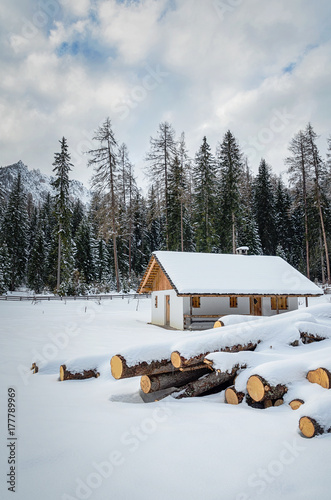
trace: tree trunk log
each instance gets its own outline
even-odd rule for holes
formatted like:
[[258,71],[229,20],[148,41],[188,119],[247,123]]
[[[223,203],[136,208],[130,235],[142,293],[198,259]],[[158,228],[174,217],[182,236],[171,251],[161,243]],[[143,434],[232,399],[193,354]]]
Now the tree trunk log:
[[[189,366],[201,363],[205,360],[204,359],[210,352],[205,352],[197,355],[190,358],[186,358],[177,351],[173,351],[171,355],[171,361],[174,367],[178,369],[182,367]],[[216,349],[215,348],[212,352],[229,352],[233,353],[243,351],[252,351],[256,349],[257,343],[253,344],[254,343],[249,343],[245,345],[239,344],[237,345]]]
[[189,383],[180,390],[177,394],[172,396],[176,399],[180,399],[190,397],[196,397],[234,378],[237,370],[233,369],[230,373],[226,372],[215,371]]
[[166,373],[154,375],[143,375],[141,379],[141,387],[142,391],[146,394],[166,389],[171,387],[175,387],[179,388],[194,380],[196,380],[202,376],[210,372],[210,368],[205,367],[198,370],[190,371],[176,371],[172,373]]
[[90,378],[95,377],[93,378],[98,378],[100,375],[96,368],[88,369],[89,370],[84,370],[80,372],[71,372],[69,369],[68,371],[66,365],[61,365],[60,368],[60,381],[69,380],[81,380]]
[[32,365],[30,369],[31,370],[33,371],[33,375],[34,374],[38,373],[39,369],[35,362],[33,363],[32,364]]
[[310,417],[306,416],[304,416],[300,418],[299,425],[300,430],[305,437],[310,438],[314,437],[314,436],[326,433],[331,432],[331,427],[330,429],[326,429],[322,426],[314,419]]
[[225,395],[225,399],[226,403],[236,405],[240,404],[243,400],[245,396],[245,393],[237,391],[234,386],[233,386],[226,388]]
[[303,344],[309,344],[315,342],[326,340],[325,337],[320,337],[319,335],[305,332],[300,332],[300,334],[301,340]]
[[120,355],[114,355],[111,360],[111,370],[112,374],[115,379],[121,379],[133,377],[137,376],[157,374],[164,373],[168,373],[174,371],[173,365],[169,359],[165,359],[158,361],[152,361],[150,364],[144,361],[132,366],[128,366],[124,357]]
[[279,384],[276,386],[272,386],[264,379],[258,375],[252,375],[247,382],[247,391],[250,397],[256,402],[261,402],[267,399],[275,400],[281,398],[288,390],[286,386]]
[[307,375],[307,379],[312,383],[316,383],[322,386],[323,388],[330,389],[331,385],[331,373],[326,369],[321,367],[314,370],[309,371]]
[[301,399],[296,399],[292,400],[289,404],[292,409],[293,410],[297,410],[303,403],[304,405],[304,401]]

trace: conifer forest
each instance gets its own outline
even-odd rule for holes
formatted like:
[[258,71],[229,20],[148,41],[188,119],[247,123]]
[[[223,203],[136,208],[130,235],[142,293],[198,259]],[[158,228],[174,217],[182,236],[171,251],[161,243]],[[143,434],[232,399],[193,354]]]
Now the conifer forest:
[[331,244],[331,136],[329,140],[326,158],[322,157],[317,146],[317,135],[310,123],[288,140],[288,155],[284,160],[285,180],[274,173],[274,167],[261,158],[259,165],[250,165],[241,150],[239,142],[229,129],[221,138],[214,152],[206,136],[202,138],[200,147],[193,157],[189,157],[184,132],[178,137],[171,124],[164,122],[159,125],[144,159],[146,176],[149,182],[147,195],[143,195],[137,184],[128,146],[115,137],[110,119],[108,117],[95,132],[93,140],[94,148],[86,152],[87,161],[91,171],[91,201],[88,205],[69,196],[70,179],[75,177],[75,165],[71,162],[70,145],[64,137],[54,144],[53,191],[37,204],[25,193],[22,179],[19,173],[9,193],[0,185],[0,294],[25,286],[37,293],[48,291],[64,295],[71,295],[136,289],[153,251],[160,250],[195,252],[235,253],[237,247],[248,246],[250,254],[279,255],[314,282],[330,283],[329,248]]

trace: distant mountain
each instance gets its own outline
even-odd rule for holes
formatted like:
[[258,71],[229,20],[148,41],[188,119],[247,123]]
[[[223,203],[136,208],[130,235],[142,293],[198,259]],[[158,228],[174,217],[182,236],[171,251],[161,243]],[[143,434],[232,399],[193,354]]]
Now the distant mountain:
[[[54,178],[54,177],[46,175],[35,169],[29,170],[27,166],[21,161],[5,167],[0,167],[0,189],[3,193],[6,199],[11,191],[14,180],[17,178],[19,172],[21,173],[22,183],[25,193],[31,195],[34,203],[36,205],[43,203],[49,193],[54,196],[54,190],[50,183]],[[79,181],[72,179],[70,182],[70,196],[73,200],[80,199],[83,204],[85,205],[89,203],[91,199],[91,191],[89,190]]]

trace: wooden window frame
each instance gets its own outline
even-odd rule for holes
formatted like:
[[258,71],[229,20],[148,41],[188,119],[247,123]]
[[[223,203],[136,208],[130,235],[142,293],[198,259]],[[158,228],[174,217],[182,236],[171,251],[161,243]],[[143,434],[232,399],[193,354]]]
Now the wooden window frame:
[[201,307],[201,305],[200,296],[192,296],[192,308],[196,308],[197,309]]
[[236,296],[230,296],[229,298],[230,308],[237,308],[238,306],[238,297]]
[[[273,296],[269,299],[271,299],[271,310],[277,311],[278,310],[288,310],[288,297],[286,296]],[[277,298],[278,300],[278,308],[277,305]]]

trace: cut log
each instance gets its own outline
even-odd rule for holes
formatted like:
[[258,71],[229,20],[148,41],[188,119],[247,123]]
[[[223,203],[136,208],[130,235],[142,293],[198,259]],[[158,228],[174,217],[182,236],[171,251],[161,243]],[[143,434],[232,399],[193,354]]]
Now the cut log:
[[304,401],[300,399],[296,399],[292,400],[289,404],[292,409],[293,410],[297,410],[303,403],[304,405]]
[[207,392],[216,387],[230,380],[233,380],[237,370],[235,367],[231,372],[225,372],[215,371],[189,383],[181,389],[178,393],[174,393],[173,396],[176,399],[180,399],[190,397],[195,397]]
[[300,331],[300,337],[303,344],[308,344],[321,341],[326,340],[326,338],[319,335],[305,332]]
[[173,365],[169,359],[165,359],[158,361],[153,361],[149,363],[144,361],[136,364],[132,366],[128,366],[125,358],[121,355],[114,355],[111,360],[111,373],[115,379],[123,379],[138,376],[155,374],[166,373],[173,371]]
[[242,392],[237,391],[234,386],[233,386],[226,388],[225,395],[225,399],[226,403],[236,405],[240,404],[243,400],[245,396],[246,395]]
[[263,401],[264,405],[265,410],[266,409],[273,406],[273,401],[271,399],[267,399]]
[[317,435],[323,434],[329,432],[331,432],[331,429],[326,429],[322,426],[314,419],[310,417],[306,416],[304,416],[300,418],[299,425],[300,430],[305,437],[310,438],[311,438]]
[[217,328],[225,326],[224,325],[224,323],[220,320],[218,320],[214,323],[213,328]]
[[247,391],[250,397],[256,402],[260,402],[266,399],[270,399],[275,400],[281,398],[288,390],[286,386],[279,384],[275,386],[271,386],[267,381],[258,375],[252,375],[247,382]]
[[273,402],[273,406],[276,407],[280,406],[284,404],[284,400],[281,398]]
[[205,366],[199,370],[189,371],[177,371],[172,373],[168,373],[153,375],[143,375],[141,379],[141,387],[142,391],[146,394],[166,389],[171,387],[175,387],[179,388],[194,380],[195,380],[208,373],[210,373],[210,369]]
[[80,380],[92,378],[98,378],[100,375],[96,368],[89,369],[80,371],[81,372],[72,371],[68,370],[66,366],[67,365],[61,365],[60,368],[60,381],[69,380]]
[[202,369],[206,369],[207,367],[209,371],[212,370],[213,370],[212,365],[214,363],[210,362],[212,363],[204,363],[202,364],[185,367],[180,368],[179,371],[182,372],[193,372]]
[[[189,366],[202,363],[204,359],[211,352],[205,352],[198,355],[190,358],[186,358],[177,351],[173,351],[171,355],[171,361],[174,367],[178,369],[182,367]],[[214,349],[213,352],[230,352],[232,353],[244,351],[252,351],[256,349],[257,343],[249,343],[245,345],[240,344],[217,349]]]
[[314,370],[309,371],[307,375],[307,379],[312,383],[316,383],[322,386],[323,388],[330,389],[331,385],[331,373],[326,369],[321,367]]
[[33,363],[32,364],[32,365],[30,369],[31,370],[33,371],[33,375],[34,374],[38,373],[39,369],[35,362]]

